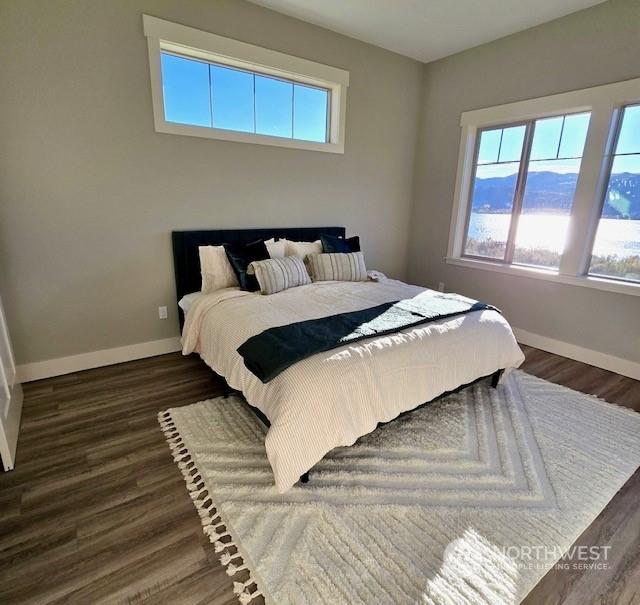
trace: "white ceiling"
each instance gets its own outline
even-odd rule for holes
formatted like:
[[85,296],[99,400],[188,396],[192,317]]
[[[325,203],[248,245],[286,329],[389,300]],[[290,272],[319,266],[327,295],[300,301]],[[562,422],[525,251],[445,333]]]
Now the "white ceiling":
[[428,62],[537,25],[599,3],[604,0],[250,0],[255,3],[271,9],[424,62]]

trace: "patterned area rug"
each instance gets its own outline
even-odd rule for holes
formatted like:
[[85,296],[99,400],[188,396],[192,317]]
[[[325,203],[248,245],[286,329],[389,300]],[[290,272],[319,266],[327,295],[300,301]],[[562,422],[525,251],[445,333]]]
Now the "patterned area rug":
[[[241,400],[217,398],[161,413],[159,420],[202,520],[203,527],[234,580],[234,590],[244,605],[262,594],[267,604],[492,604],[517,604],[588,526],[640,464],[640,415],[517,371],[495,390],[484,382],[448,396],[401,417],[360,439],[353,447],[335,449],[312,470],[310,484],[298,484],[285,494],[277,494],[263,445],[265,429]],[[606,549],[587,555],[568,551],[566,564],[606,562]]]

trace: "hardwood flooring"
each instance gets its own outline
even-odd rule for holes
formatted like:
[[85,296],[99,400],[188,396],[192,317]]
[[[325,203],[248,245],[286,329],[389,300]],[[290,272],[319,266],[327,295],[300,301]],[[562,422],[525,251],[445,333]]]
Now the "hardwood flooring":
[[[226,575],[203,532],[181,477],[171,458],[155,417],[158,410],[198,401],[222,393],[222,385],[197,358],[172,354],[26,384],[22,426],[15,471],[0,474],[0,604],[94,604],[101,603],[238,605],[232,590],[232,578]],[[576,543],[610,545],[612,568],[606,571],[550,571],[524,601],[528,604],[640,603],[640,474],[638,470]],[[524,346],[526,357],[525,371],[640,411],[640,382]]]

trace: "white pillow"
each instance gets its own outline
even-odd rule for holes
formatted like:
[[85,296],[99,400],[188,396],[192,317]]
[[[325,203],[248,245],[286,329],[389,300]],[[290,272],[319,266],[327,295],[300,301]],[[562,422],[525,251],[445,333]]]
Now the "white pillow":
[[202,281],[201,290],[203,294],[208,294],[220,289],[230,287],[238,287],[239,285],[237,278],[230,264],[225,251],[224,246],[198,246]]
[[281,239],[277,241],[273,238],[265,241],[265,244],[271,258],[284,258],[286,255],[286,239]]
[[182,297],[178,303],[178,305],[184,312],[186,316],[186,314],[194,303],[203,295],[202,292],[192,292],[194,293],[187,294]]
[[323,251],[321,240],[317,240],[313,242],[298,242],[286,240],[286,256],[295,256],[303,260],[305,259],[307,255],[317,254],[321,254]]

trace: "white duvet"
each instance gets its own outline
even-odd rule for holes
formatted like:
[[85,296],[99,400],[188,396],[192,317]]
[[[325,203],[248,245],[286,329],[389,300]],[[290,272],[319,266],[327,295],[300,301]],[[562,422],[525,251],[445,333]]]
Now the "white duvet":
[[184,355],[196,351],[214,371],[225,377],[230,386],[243,392],[248,402],[261,410],[271,422],[265,442],[277,489],[283,493],[331,449],[352,444],[361,436],[374,430],[379,422],[385,422],[445,392],[501,369],[517,368],[525,359],[507,322],[497,311],[479,311],[406,329],[392,335],[372,338],[312,356],[293,365],[265,385],[246,368],[236,349],[250,337],[268,328],[374,306],[386,302],[409,298],[432,291],[384,278],[379,282],[319,282],[266,296],[230,288],[199,297],[187,313],[182,340]]

